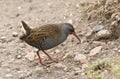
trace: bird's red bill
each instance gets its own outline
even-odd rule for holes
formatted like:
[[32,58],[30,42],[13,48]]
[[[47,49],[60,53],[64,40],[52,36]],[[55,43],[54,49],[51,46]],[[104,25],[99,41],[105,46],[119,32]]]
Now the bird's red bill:
[[80,41],[81,41],[78,36],[77,36],[75,32],[72,32],[73,35]]

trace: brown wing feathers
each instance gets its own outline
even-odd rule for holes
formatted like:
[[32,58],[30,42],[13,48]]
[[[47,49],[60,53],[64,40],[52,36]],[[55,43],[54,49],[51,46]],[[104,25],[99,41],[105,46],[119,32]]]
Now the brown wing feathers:
[[37,28],[32,29],[31,33],[30,34],[26,39],[28,42],[32,42],[36,43],[40,42],[39,43],[43,41],[45,37],[52,38],[58,39],[56,38],[58,38],[60,34],[60,29],[59,31],[60,27],[57,26],[59,25],[53,24],[49,25],[45,25]]

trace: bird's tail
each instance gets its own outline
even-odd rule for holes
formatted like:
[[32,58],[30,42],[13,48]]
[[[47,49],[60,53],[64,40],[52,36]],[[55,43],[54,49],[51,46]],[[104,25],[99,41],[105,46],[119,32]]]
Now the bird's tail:
[[29,35],[31,31],[31,28],[23,21],[21,21],[22,25],[21,31],[22,31],[24,35]]

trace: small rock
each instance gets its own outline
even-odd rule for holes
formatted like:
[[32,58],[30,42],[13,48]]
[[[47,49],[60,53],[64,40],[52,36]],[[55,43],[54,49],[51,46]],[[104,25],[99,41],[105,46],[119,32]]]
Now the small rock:
[[73,54],[73,52],[67,52],[69,53],[64,53],[66,54],[62,57],[62,61],[63,60],[68,57],[71,57]]
[[3,36],[2,38],[1,36],[1,40],[5,40],[7,38]]
[[66,19],[68,17],[64,16],[63,19]]
[[73,16],[73,14],[71,12],[69,16]]
[[6,74],[5,77],[10,78],[14,77],[13,76],[10,72],[9,74]]
[[114,20],[115,20],[115,16],[118,14],[114,13],[111,15],[111,19]]
[[88,67],[88,63],[84,64],[82,64],[82,69],[84,69]]
[[5,35],[4,37],[3,35],[0,39],[2,43],[7,42]]
[[117,19],[118,23],[120,23],[120,17]]
[[114,51],[117,51],[119,49],[117,48],[113,48]]
[[17,59],[21,59],[22,57],[20,54],[16,56]]
[[13,37],[17,37],[18,35],[18,33],[17,32],[13,32],[12,35]]
[[45,72],[44,68],[42,67],[35,67],[34,70],[36,73],[41,74]]
[[120,17],[119,15],[116,15],[115,17],[117,21]]
[[85,75],[84,71],[83,73],[81,73],[82,76],[86,76]]
[[118,22],[117,21],[113,21],[111,24],[111,26],[117,26],[118,24]]
[[73,24],[73,20],[71,19],[72,20],[68,20],[68,23]]
[[25,48],[25,43],[19,43],[19,45],[21,48]]
[[120,13],[113,13],[111,16],[112,21],[113,20],[117,20],[120,16],[119,17]]
[[18,8],[20,11],[21,7],[21,6],[19,6]]
[[120,35],[120,26],[118,21],[113,21],[111,24],[110,28],[111,34],[112,37],[110,38],[115,38],[115,39],[119,37]]
[[103,46],[107,44],[105,42],[97,41],[93,41],[93,44],[98,45],[100,45]]
[[18,13],[17,12],[16,17],[19,17],[21,15]]
[[89,38],[90,37],[95,33],[103,29],[105,27],[102,25],[98,25],[94,27],[91,31],[86,34],[86,37]]
[[53,67],[60,68],[66,71],[67,70],[67,66],[66,66],[61,63],[58,63],[54,65],[55,66]]
[[74,71],[75,69],[74,75],[79,75],[77,74],[81,73],[81,68],[75,68]]
[[98,26],[94,27],[92,31],[95,32],[97,32],[103,29],[105,26],[101,25],[96,25]]
[[120,53],[120,50],[117,51]]
[[47,5],[51,7],[52,5],[52,3],[47,3]]
[[31,61],[33,61],[35,58],[35,53],[33,52],[29,53],[29,51],[25,57],[26,58],[30,60]]
[[80,6],[80,4],[78,2],[76,5],[76,8],[79,8]]
[[99,31],[96,35],[96,37],[100,39],[101,38],[106,38],[110,37],[111,33],[107,30],[103,30]]
[[102,46],[99,46],[94,48],[90,51],[89,56],[93,56],[101,52]]
[[79,62],[83,64],[83,63],[87,63],[88,62],[87,57],[83,54],[76,54],[74,58],[74,62],[75,61]]
[[56,48],[55,53],[59,53],[60,51],[61,50],[57,49]]

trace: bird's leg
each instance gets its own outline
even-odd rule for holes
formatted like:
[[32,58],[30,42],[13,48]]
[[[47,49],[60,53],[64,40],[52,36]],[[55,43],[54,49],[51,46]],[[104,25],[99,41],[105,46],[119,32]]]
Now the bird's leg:
[[46,64],[43,62],[41,57],[40,56],[39,52],[40,50],[38,48],[37,55],[41,64],[44,65]]
[[58,59],[56,58],[51,57],[45,50],[42,50],[49,58],[50,59],[55,62],[58,62]]

